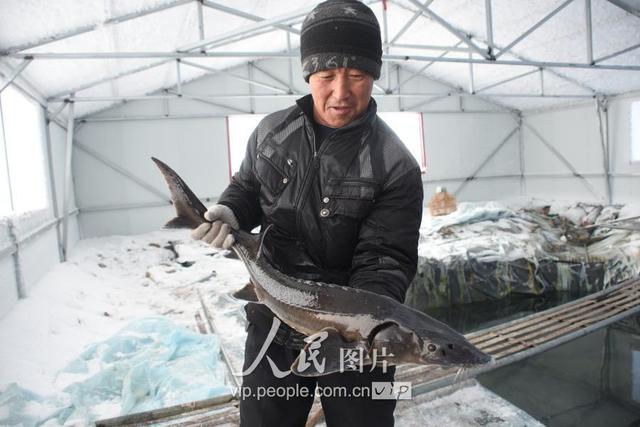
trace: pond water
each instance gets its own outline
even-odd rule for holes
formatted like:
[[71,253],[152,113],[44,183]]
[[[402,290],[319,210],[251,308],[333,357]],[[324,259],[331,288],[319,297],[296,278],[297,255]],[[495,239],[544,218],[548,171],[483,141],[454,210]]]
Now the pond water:
[[[481,375],[477,379],[481,384],[525,411],[544,424],[553,427],[567,426],[594,427],[623,427],[640,426],[640,315],[633,315],[615,324],[532,357]],[[431,309],[428,313],[464,333],[482,329],[556,306],[570,301],[575,298],[566,294],[557,294],[546,297],[532,298],[512,298],[505,300],[473,304],[445,309]]]

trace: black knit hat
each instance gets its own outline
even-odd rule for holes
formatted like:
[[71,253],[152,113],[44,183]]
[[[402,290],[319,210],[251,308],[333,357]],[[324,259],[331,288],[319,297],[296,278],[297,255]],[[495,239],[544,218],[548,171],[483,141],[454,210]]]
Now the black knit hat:
[[300,44],[303,77],[308,83],[310,74],[324,70],[343,67],[356,68],[370,74],[376,81],[380,76],[382,50],[379,24],[373,12],[369,7],[357,0],[329,0],[317,5],[307,16],[302,26]]

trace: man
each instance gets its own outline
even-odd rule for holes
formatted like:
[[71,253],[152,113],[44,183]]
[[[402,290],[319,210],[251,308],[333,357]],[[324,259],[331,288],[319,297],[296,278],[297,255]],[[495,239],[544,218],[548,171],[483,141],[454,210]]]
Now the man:
[[[374,80],[379,78],[382,52],[379,24],[373,13],[366,5],[354,0],[330,0],[318,5],[306,18],[301,29],[301,55],[303,76],[310,86],[311,94],[299,99],[293,107],[268,115],[258,126],[249,141],[245,158],[240,169],[217,203],[204,215],[208,221],[193,232],[193,237],[228,249],[234,241],[230,229],[250,230],[259,225],[272,225],[263,245],[263,254],[279,271],[298,278],[356,287],[388,296],[402,302],[416,269],[418,233],[421,218],[423,190],[419,166],[399,139],[376,114],[376,104],[371,95]],[[339,373],[305,379],[292,374],[278,379],[264,356],[257,368],[243,379],[243,386],[253,389],[270,386],[307,388],[308,397],[274,398],[244,396],[240,404],[241,424],[245,426],[303,426],[313,400],[314,387],[346,387],[347,397],[321,397],[328,426],[392,426],[395,401],[358,398],[359,387],[370,389],[372,381],[393,381],[394,369]],[[265,341],[274,315],[265,305],[249,303],[246,307],[248,323],[244,371],[254,362]],[[300,352],[304,337],[283,323],[266,353],[280,371],[287,371]]]

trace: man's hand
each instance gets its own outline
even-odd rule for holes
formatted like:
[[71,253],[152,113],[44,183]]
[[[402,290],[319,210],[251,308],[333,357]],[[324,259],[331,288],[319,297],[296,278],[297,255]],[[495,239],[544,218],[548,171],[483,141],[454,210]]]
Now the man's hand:
[[203,241],[217,248],[230,249],[234,242],[234,238],[231,232],[232,229],[237,230],[239,226],[237,219],[231,209],[225,205],[215,204],[208,209],[204,216],[207,221],[199,226],[191,232],[192,238]]

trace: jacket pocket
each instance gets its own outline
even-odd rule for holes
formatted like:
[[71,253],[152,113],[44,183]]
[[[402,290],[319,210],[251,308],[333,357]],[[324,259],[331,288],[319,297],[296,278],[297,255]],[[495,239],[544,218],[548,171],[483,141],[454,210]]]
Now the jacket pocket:
[[267,190],[266,192],[270,199],[275,199],[291,181],[295,173],[295,162],[281,156],[270,147],[267,147],[258,153],[255,165],[256,172],[256,176],[262,187]]
[[363,218],[369,213],[375,201],[375,197],[377,193],[377,181],[373,179],[361,178],[330,178],[327,183],[323,196],[326,211],[321,211],[321,216],[330,217],[337,215],[342,215],[352,218]]

